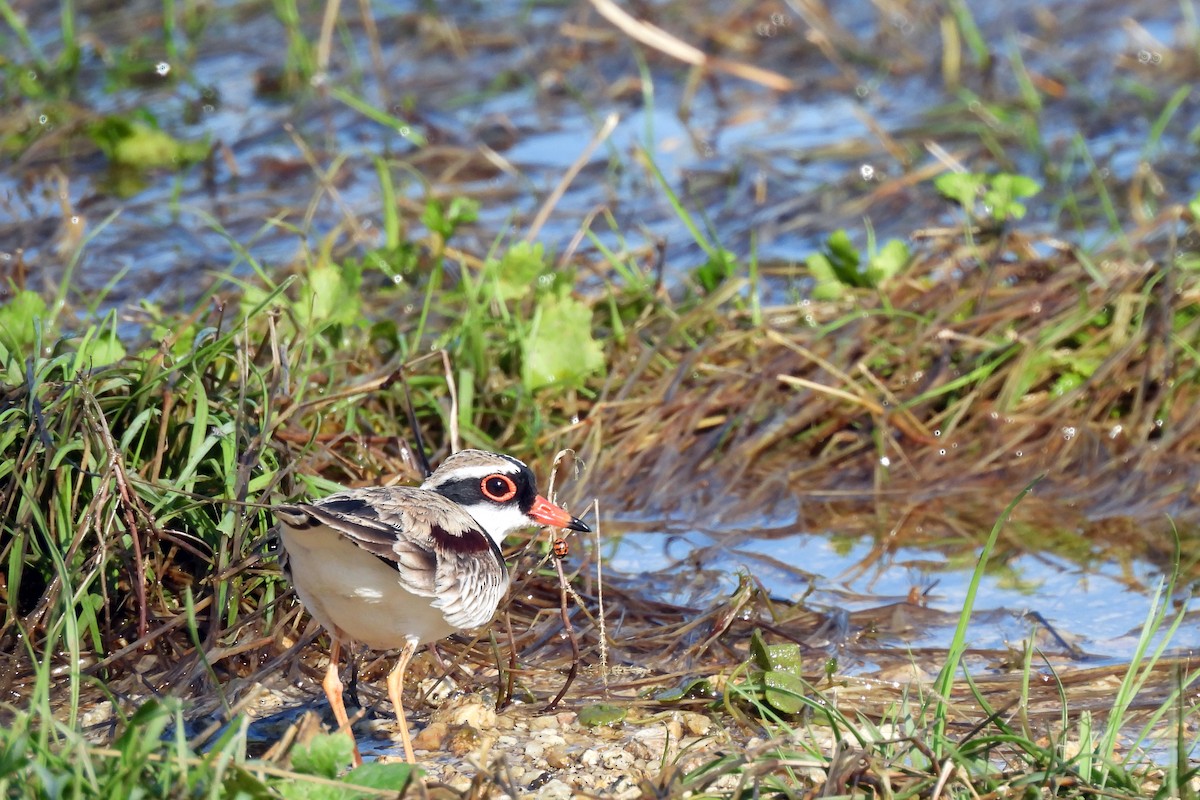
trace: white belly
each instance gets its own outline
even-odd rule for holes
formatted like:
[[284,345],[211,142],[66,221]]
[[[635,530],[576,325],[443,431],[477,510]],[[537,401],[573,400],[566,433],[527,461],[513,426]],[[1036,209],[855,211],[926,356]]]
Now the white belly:
[[400,585],[396,570],[382,560],[328,529],[294,532],[281,525],[283,544],[287,551],[293,584],[299,597],[314,618],[332,633],[337,631],[373,649],[393,649],[405,646],[410,636],[423,643],[443,638],[456,631],[430,603],[436,598],[414,595]]

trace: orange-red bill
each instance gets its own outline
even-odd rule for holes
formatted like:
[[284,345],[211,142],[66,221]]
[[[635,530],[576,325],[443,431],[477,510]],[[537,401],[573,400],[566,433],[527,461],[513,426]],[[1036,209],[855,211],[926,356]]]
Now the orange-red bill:
[[560,528],[564,528],[582,532],[590,532],[590,528],[580,520],[572,516],[565,510],[539,495],[535,499],[528,516],[540,524]]

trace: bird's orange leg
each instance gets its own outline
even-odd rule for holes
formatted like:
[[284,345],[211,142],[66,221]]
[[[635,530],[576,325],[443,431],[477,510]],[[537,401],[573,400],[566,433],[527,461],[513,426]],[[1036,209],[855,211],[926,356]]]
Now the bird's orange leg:
[[406,761],[411,764],[416,764],[402,701],[402,694],[405,671],[408,664],[419,646],[419,642],[414,638],[410,637],[407,642],[394,669],[388,674],[387,681],[388,693],[399,723]]
[[353,744],[353,757],[355,766],[361,766],[362,760],[355,737],[346,712],[343,700],[343,685],[339,676],[339,658],[341,646],[341,641],[338,635],[333,634],[328,668],[322,685],[340,729],[346,732]]

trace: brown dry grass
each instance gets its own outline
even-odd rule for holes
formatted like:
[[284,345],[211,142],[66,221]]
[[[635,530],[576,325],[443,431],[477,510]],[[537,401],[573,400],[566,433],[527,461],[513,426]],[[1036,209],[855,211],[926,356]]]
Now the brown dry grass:
[[[1084,520],[1127,515],[1147,520],[1167,513],[1190,519],[1200,438],[1195,341],[1200,340],[1195,277],[1154,257],[1107,254],[1085,261],[1067,248],[1047,257],[1036,255],[1058,244],[1011,235],[972,246],[955,237],[939,237],[904,276],[875,299],[860,296],[852,303],[801,303],[762,309],[763,326],[751,326],[746,313],[686,315],[670,329],[641,330],[633,369],[613,376],[585,420],[581,454],[591,465],[585,490],[621,507],[669,510],[688,503],[710,511],[730,502],[768,512],[777,501],[793,496],[804,498],[805,523],[822,528],[849,504],[893,507],[885,526],[939,517],[940,499],[974,494],[986,529],[1008,497],[1038,473],[1049,478],[1038,491],[1049,503],[1070,496]],[[685,332],[705,326],[698,344],[683,341]],[[1076,372],[1080,380],[1061,391],[1065,375]]]

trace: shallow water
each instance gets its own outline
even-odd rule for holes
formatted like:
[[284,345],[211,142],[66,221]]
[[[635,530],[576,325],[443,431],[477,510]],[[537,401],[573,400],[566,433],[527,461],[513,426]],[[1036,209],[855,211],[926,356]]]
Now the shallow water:
[[[1038,122],[1021,128],[944,85],[932,54],[940,51],[938,19],[883,14],[866,1],[832,6],[852,54],[837,64],[818,51],[801,16],[784,6],[751,10],[723,22],[715,9],[708,24],[729,27],[749,42],[731,55],[792,77],[800,88],[783,96],[724,75],[700,89],[682,118],[684,69],[655,55],[648,58],[654,104],[646,106],[631,48],[583,3],[554,6],[439,4],[437,18],[424,14],[417,3],[373,3],[385,80],[376,77],[360,16],[346,5],[328,80],[405,117],[438,148],[468,157],[473,169],[447,171],[445,159],[423,159],[401,134],[372,122],[329,96],[280,101],[258,91],[287,61],[285,30],[265,6],[230,1],[213,7],[191,63],[172,68],[179,81],[152,78],[144,88],[107,89],[104,61],[135,47],[153,63],[155,50],[127,25],[136,13],[154,21],[162,7],[149,2],[121,9],[86,3],[79,6],[80,26],[87,34],[79,101],[99,114],[148,110],[161,127],[184,139],[209,139],[222,147],[212,168],[146,176],[142,191],[119,198],[102,158],[84,148],[66,159],[53,143],[64,131],[47,124],[42,146],[0,170],[0,250],[11,258],[20,250],[35,286],[59,282],[71,251],[60,247],[64,208],[85,218],[90,236],[72,280],[81,292],[96,292],[119,276],[104,305],[126,310],[143,298],[185,306],[218,273],[251,273],[210,217],[270,271],[294,260],[350,214],[359,225],[360,247],[377,244],[381,216],[375,156],[414,157],[415,169],[437,194],[463,193],[482,197],[484,214],[458,245],[482,253],[498,235],[519,233],[608,112],[619,113],[622,122],[568,190],[540,237],[554,252],[566,246],[589,214],[602,207],[613,211],[620,235],[601,223],[591,227],[608,246],[666,244],[667,277],[676,281],[704,258],[651,175],[636,165],[632,152],[644,147],[715,240],[731,251],[775,261],[802,262],[835,227],[846,226],[860,245],[866,241],[865,216],[881,239],[958,220],[927,182],[876,193],[910,166],[928,166],[930,141],[974,168],[989,168],[978,130],[1005,144],[997,167],[1034,174],[1053,163],[1062,177],[1024,223],[1028,228],[1066,232],[1089,245],[1110,236],[1079,151],[1085,145],[1116,192],[1136,179],[1147,155],[1154,168],[1154,205],[1189,199],[1200,186],[1200,177],[1169,160],[1200,120],[1200,103],[1185,102],[1151,147],[1148,134],[1177,81],[1188,33],[1176,3],[1020,2],[972,9],[998,63],[990,78],[966,69],[966,90],[1006,108],[1019,89],[1012,54],[1047,88]],[[55,54],[57,10],[46,6],[27,9],[27,25],[49,55]],[[711,32],[704,18],[665,6],[659,21],[687,40]],[[301,147],[324,169],[338,155],[348,156],[335,178],[337,199],[324,195]],[[397,169],[398,192],[419,199],[425,188]],[[67,174],[66,199],[60,203],[50,165]],[[1068,196],[1085,211],[1078,222],[1059,203]],[[489,162],[478,155],[485,141],[497,155]],[[873,129],[887,133],[897,143],[889,150]],[[37,104],[25,104],[24,115],[36,121]],[[588,46],[588,35],[612,44]]]
[[[869,537],[844,537],[828,531],[807,531],[784,525],[763,529],[693,530],[684,525],[664,532],[661,525],[627,522],[606,525],[606,533],[613,541],[605,568],[661,588],[662,596],[672,602],[706,609],[737,590],[741,569],[761,583],[773,599],[802,602],[807,609],[848,615],[848,627],[834,643],[842,674],[869,675],[880,669],[879,646],[894,647],[898,657],[915,648],[945,649],[950,645],[974,569],[974,560],[950,557],[932,548],[900,547],[877,558],[875,541]],[[1141,625],[1151,613],[1151,598],[1167,577],[1160,566],[1138,559],[1125,563],[1099,556],[1084,565],[1049,553],[1023,553],[994,566],[981,580],[967,642],[970,649],[1021,653],[1032,636],[1043,653],[1057,654],[1080,665],[1094,666],[1127,662],[1134,656]],[[1200,647],[1200,630],[1184,624],[1171,640],[1169,653],[1185,657]],[[921,594],[921,605],[907,603],[913,590]],[[899,613],[879,613],[896,605],[908,608]]]

